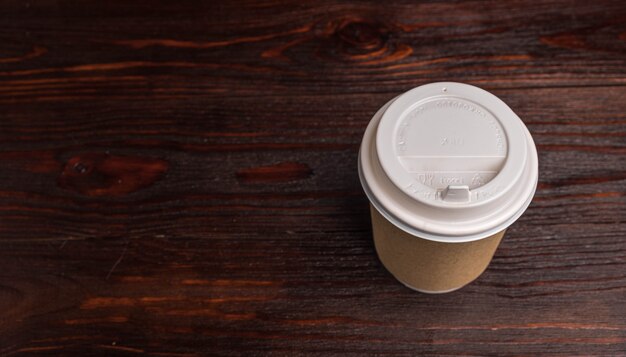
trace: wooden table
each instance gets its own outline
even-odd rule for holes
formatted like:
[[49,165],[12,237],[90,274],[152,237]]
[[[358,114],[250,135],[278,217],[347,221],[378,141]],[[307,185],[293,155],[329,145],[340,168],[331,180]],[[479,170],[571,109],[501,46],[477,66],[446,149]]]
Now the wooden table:
[[[145,1],[127,2],[11,1],[0,2],[0,355],[257,355],[328,354],[451,355],[626,354],[626,3],[619,1],[395,3],[321,1],[311,4],[265,1],[229,2]],[[510,228],[489,269],[477,281],[457,292],[436,296],[415,293],[395,281],[377,259],[372,242],[368,206],[357,177],[357,150],[366,125],[378,107],[399,93],[422,84],[440,80],[462,81],[483,87],[505,100],[530,128],[539,149],[540,175],[538,192],[528,211]]]

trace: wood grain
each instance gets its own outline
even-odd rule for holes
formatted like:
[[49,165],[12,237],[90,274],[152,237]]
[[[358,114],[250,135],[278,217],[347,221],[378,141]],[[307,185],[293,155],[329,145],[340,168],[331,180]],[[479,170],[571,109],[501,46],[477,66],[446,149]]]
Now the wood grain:
[[[0,2],[0,355],[312,355],[626,355],[626,6],[623,1],[323,2],[310,3],[274,1],[203,2],[78,2],[44,0],[37,2]],[[378,261],[373,248],[367,202],[358,182],[356,159],[361,136],[372,114],[389,99],[414,86],[440,80],[467,82],[488,89],[508,103],[527,125],[537,144],[540,162],[539,190],[529,209],[508,231],[488,270],[474,283],[457,292],[439,296],[416,294],[397,283]]]

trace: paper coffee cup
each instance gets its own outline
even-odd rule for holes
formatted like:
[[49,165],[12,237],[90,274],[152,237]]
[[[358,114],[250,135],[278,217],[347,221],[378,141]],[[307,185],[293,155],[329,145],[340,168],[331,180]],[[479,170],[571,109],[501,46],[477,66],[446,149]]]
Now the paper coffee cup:
[[458,289],[474,280],[486,269],[506,230],[526,210],[534,195],[538,177],[538,163],[536,149],[530,133],[516,114],[502,101],[491,93],[470,85],[450,82],[441,82],[420,86],[389,101],[374,116],[366,130],[359,153],[359,174],[362,185],[370,201],[374,242],[379,258],[386,268],[402,283],[415,290],[428,293],[443,293]]

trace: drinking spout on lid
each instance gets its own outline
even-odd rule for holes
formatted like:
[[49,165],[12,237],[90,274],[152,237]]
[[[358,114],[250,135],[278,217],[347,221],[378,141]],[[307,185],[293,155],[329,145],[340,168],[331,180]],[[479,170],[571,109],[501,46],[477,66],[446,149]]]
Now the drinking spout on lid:
[[442,200],[449,202],[470,202],[470,188],[466,185],[449,185],[442,193]]

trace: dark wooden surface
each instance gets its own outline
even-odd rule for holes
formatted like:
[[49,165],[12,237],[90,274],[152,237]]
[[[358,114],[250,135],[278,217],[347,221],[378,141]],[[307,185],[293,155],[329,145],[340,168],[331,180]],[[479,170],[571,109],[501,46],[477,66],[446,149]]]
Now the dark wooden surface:
[[[158,1],[132,2],[10,1],[0,2],[0,355],[234,355],[349,354],[430,355],[626,355],[626,3],[622,1],[527,1],[390,3],[320,1],[310,5],[272,1],[216,2]],[[357,180],[357,148],[366,125],[377,108],[394,96],[417,85],[440,80],[462,81],[483,87],[504,99],[526,123],[538,144],[541,182],[535,199],[525,215],[510,228],[489,269],[478,281],[459,291],[437,297],[415,293],[398,284],[380,264],[373,249],[367,201]]]

